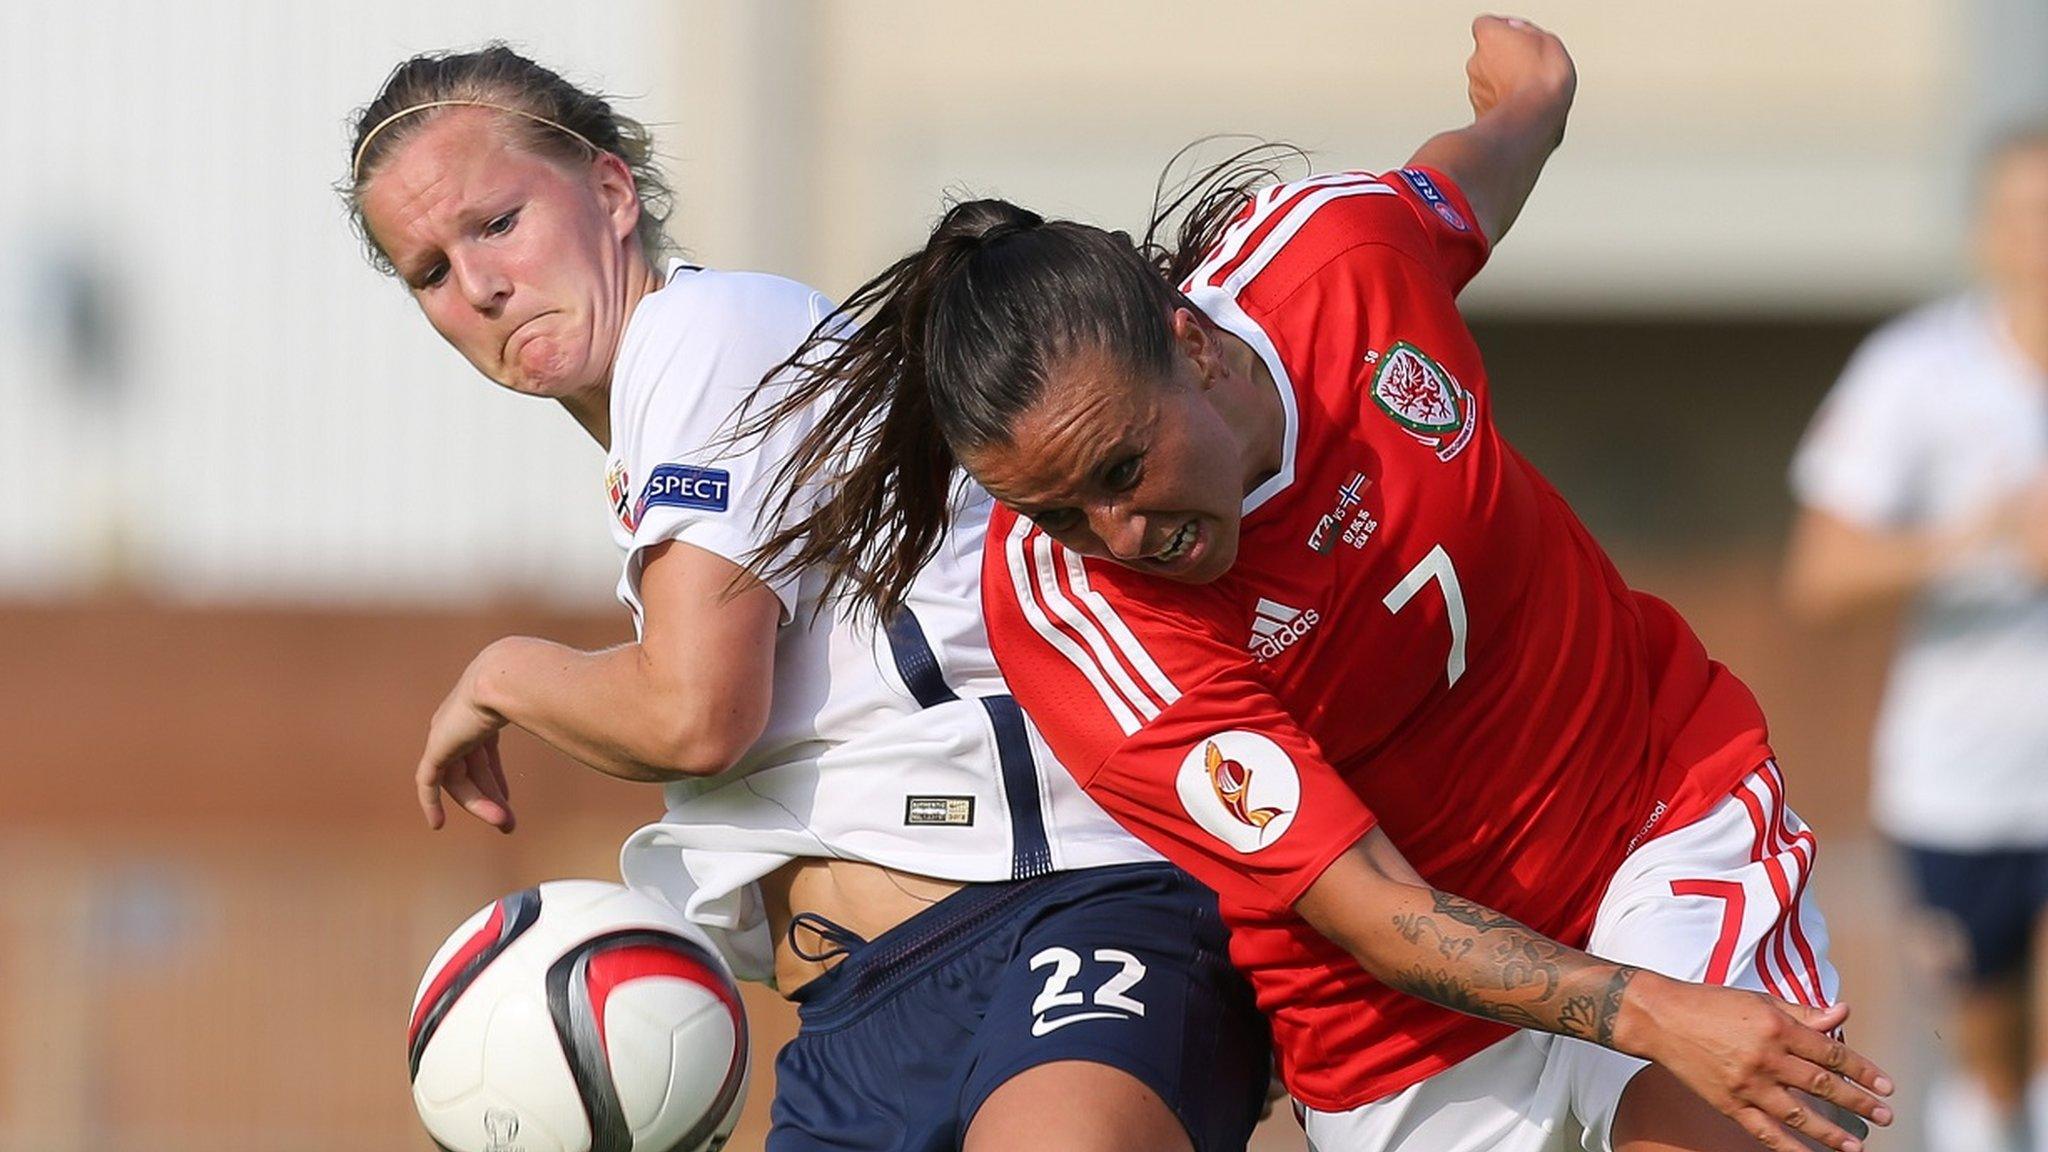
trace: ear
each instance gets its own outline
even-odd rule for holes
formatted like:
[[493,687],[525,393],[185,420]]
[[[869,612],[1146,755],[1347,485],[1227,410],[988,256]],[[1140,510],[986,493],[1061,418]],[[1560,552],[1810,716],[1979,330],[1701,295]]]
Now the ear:
[[592,161],[592,177],[598,198],[613,226],[615,237],[622,240],[631,236],[637,227],[641,210],[636,181],[624,161],[614,153],[605,150]]
[[1188,306],[1175,307],[1171,320],[1171,327],[1175,343],[1181,353],[1193,363],[1205,388],[1210,386],[1222,365],[1218,357],[1220,346],[1206,323]]

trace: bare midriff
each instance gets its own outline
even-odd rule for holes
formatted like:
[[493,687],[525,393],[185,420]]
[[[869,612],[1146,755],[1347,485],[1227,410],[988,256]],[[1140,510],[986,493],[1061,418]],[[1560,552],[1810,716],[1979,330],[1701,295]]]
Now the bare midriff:
[[[965,883],[920,876],[864,862],[830,859],[806,859],[793,862],[762,878],[760,885],[775,945],[776,987],[786,996],[839,963],[839,956],[820,961],[807,960],[793,948],[790,927],[795,914],[808,912],[820,916],[869,941],[964,887]],[[832,950],[832,945],[807,929],[799,929],[795,943],[815,956]]]

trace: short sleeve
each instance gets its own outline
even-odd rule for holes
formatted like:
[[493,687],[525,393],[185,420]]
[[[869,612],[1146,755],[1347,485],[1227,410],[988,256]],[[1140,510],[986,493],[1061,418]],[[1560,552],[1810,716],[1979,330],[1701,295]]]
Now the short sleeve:
[[1411,207],[1424,233],[1434,266],[1440,271],[1454,292],[1460,291],[1484,267],[1490,247],[1464,194],[1443,172],[1425,167],[1406,167],[1381,177]]
[[1916,405],[1926,394],[1918,383],[1924,376],[1912,347],[1892,331],[1881,331],[1859,348],[1817,412],[1795,454],[1790,474],[1794,496],[1804,505],[1870,527],[1902,526],[1913,518],[1921,454]]
[[[650,327],[621,358],[614,408],[616,442],[626,448],[622,462],[630,484],[629,543],[622,593],[637,607],[639,571],[647,550],[666,541],[682,541],[742,565],[750,564],[776,527],[772,499],[779,468],[814,424],[814,413],[804,412],[757,435],[737,436],[741,419],[774,403],[787,379],[767,377],[797,349],[831,308],[821,295],[779,278],[696,272],[696,282],[673,286],[649,299],[660,301]],[[789,573],[770,580],[787,620],[796,612],[797,576]]]
[[1451,301],[1484,264],[1489,249],[1461,193],[1443,177],[1426,169],[1403,169],[1392,173],[1338,172],[1269,187],[1252,197],[1182,284],[1183,293],[1213,316],[1240,307],[1257,313],[1282,309],[1296,290],[1338,265],[1355,270],[1361,282],[1372,283],[1376,266],[1395,261],[1414,265],[1441,287],[1445,301]]
[[1376,824],[1372,814],[1265,684],[1248,654],[1221,641],[1173,585],[1127,594],[1110,583],[1115,578],[1054,544],[1027,522],[1000,511],[992,523],[982,585],[991,642],[1007,682],[1054,752],[1098,804],[1135,836],[1226,898],[1261,906],[1290,906],[1331,863]]

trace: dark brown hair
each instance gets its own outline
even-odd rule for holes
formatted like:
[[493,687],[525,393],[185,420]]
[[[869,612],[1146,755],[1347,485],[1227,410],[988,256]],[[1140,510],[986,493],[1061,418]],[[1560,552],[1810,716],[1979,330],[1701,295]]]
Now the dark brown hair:
[[[663,230],[673,202],[672,192],[655,163],[651,133],[638,122],[615,111],[604,96],[583,89],[498,41],[475,51],[420,54],[402,62],[387,77],[374,101],[354,112],[349,122],[351,174],[337,187],[347,206],[352,224],[373,266],[390,275],[395,269],[368,229],[361,202],[361,190],[378,168],[404,142],[449,108],[428,108],[384,125],[396,112],[437,101],[473,101],[517,109],[541,120],[506,115],[506,126],[531,153],[570,161],[589,158],[591,146],[621,158],[633,177],[641,208],[636,236],[649,263],[657,267],[670,244]],[[551,121],[571,131],[565,132],[539,120]]]
[[[1178,287],[1260,185],[1277,178],[1276,163],[1306,155],[1291,146],[1259,143],[1170,188],[1163,173],[1143,240],[1074,221],[1051,220],[1002,199],[976,199],[951,204],[923,246],[856,290],[772,376],[789,382],[738,424],[739,440],[814,410],[820,414],[778,474],[770,504],[778,530],[755,556],[754,569],[766,578],[819,566],[827,572],[827,595],[851,594],[860,610],[884,616],[900,603],[917,572],[935,555],[950,517],[959,454],[1009,442],[1013,422],[1042,398],[1049,368],[1079,349],[1108,351],[1133,373],[1165,378],[1172,368],[1171,313],[1186,302]],[[1176,217],[1181,221],[1171,248],[1157,239]],[[799,492],[822,492],[816,504],[798,501]]]

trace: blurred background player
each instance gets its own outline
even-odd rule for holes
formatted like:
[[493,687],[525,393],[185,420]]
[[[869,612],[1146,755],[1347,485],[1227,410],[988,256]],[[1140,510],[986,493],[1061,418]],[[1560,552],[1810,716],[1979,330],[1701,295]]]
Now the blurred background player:
[[1950,1152],[2018,1149],[2024,1114],[2034,1148],[2048,1143],[2048,807],[2048,121],[2008,135],[1987,153],[1979,174],[1974,240],[1977,286],[1893,320],[1860,347],[1816,416],[1792,466],[1792,487],[1801,507],[1790,546],[1786,580],[1792,606],[1811,617],[1837,617],[1906,602],[1910,611],[1899,639],[1873,746],[1875,823],[1900,846],[1916,898],[1939,930],[1954,996],[1943,1028],[1957,1068],[1931,1090],[1926,1113],[1929,1147]]
[[443,825],[442,793],[508,833],[514,824],[497,736],[517,724],[600,773],[667,784],[668,816],[633,836],[621,858],[627,882],[662,892],[712,934],[742,977],[770,980],[801,1005],[802,1032],[778,1057],[770,1149],[935,1152],[961,1147],[1232,1152],[1247,1141],[1268,1083],[1267,1034],[1242,980],[1229,966],[1214,897],[1119,829],[1047,754],[994,669],[978,607],[979,545],[990,503],[972,484],[954,488],[955,535],[883,626],[826,610],[810,572],[757,581],[740,566],[765,537],[760,498],[787,445],[776,437],[735,449],[727,437],[740,405],[831,309],[818,293],[786,279],[660,263],[665,189],[650,167],[648,133],[597,97],[501,45],[477,53],[420,55],[401,64],[355,120],[350,203],[374,263],[401,279],[434,329],[497,385],[557,401],[609,454],[604,481],[614,537],[626,554],[618,595],[633,612],[638,641],[594,652],[513,636],[481,651],[435,713],[415,779],[430,827]]

